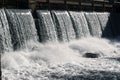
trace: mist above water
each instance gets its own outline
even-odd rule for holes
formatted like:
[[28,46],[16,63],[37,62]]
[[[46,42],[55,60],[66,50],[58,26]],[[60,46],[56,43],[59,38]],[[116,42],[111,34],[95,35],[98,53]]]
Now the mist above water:
[[[111,58],[118,58],[116,57],[120,56],[120,43],[118,42],[112,42],[106,39],[92,38],[81,38],[83,39],[73,41],[68,43],[49,43],[43,44],[32,42],[31,41],[26,44],[28,45],[27,49],[8,53],[2,54],[2,70],[3,78],[4,80],[6,76],[8,79],[11,75],[13,78],[14,76],[13,80],[18,79],[21,77],[16,75],[18,75],[19,74],[20,76],[21,70],[23,75],[24,74],[26,74],[23,71],[28,71],[27,75],[30,71],[33,75],[30,75],[28,76],[32,76],[27,79],[33,80],[31,78],[38,79],[33,76],[34,75],[41,75],[42,76],[47,75],[47,72],[43,73],[41,72],[47,70],[49,71],[52,67],[56,68],[54,67],[58,68],[58,72],[59,71],[66,69],[68,67],[61,67],[61,66],[69,64],[78,66],[82,69],[90,70],[94,70],[117,71],[120,69],[120,63],[117,62],[119,61],[113,61],[108,59]],[[101,55],[96,58],[88,58],[84,56],[87,53],[93,53]],[[36,70],[34,70],[38,72],[31,72],[35,69],[37,69]],[[67,74],[69,73],[65,71],[65,73]],[[13,73],[17,71],[17,74],[15,73]],[[16,79],[15,76],[16,76],[18,77]],[[75,69],[73,66],[73,70]],[[41,73],[41,74],[37,74],[37,73]],[[40,71],[38,71],[37,70],[39,70],[40,68]],[[55,70],[51,71],[54,72],[54,71]],[[28,77],[24,76],[25,77],[27,78]],[[114,41],[116,41],[115,39]],[[55,72],[57,72],[56,70]],[[27,68],[29,69],[26,69]],[[76,73],[77,75],[77,72]]]

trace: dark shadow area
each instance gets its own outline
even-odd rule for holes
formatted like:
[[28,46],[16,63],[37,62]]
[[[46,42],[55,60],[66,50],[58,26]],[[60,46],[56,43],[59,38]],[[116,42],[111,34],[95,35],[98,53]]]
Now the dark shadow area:
[[114,31],[112,28],[112,24],[111,15],[111,13],[108,18],[107,24],[106,25],[103,31],[102,32],[102,36],[100,37],[107,38],[113,38],[115,36]]
[[40,32],[40,26],[41,24],[39,23],[43,23],[39,20],[41,19],[35,19],[34,22],[35,20],[36,30],[37,28],[37,33],[39,40],[39,42],[42,42],[42,40],[39,30]]
[[109,18],[106,26],[104,30],[103,31],[102,37],[109,38],[114,38],[120,36],[120,14],[118,13],[111,12],[109,16]]
[[120,13],[111,13],[110,16],[111,24],[113,32],[114,37],[120,36]]
[[85,53],[83,56],[83,57],[88,58],[99,58],[101,55],[98,53]]
[[30,0],[0,0],[0,8],[14,9],[28,9],[29,8],[28,4],[29,5],[28,1]]

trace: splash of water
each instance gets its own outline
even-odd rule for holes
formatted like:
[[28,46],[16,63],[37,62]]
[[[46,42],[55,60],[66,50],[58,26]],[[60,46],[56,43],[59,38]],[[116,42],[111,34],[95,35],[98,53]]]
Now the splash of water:
[[[3,80],[7,78],[14,80],[19,79],[27,79],[31,80],[35,79],[42,80],[53,80],[52,77],[53,74],[58,76],[67,75],[71,76],[74,75],[79,75],[80,72],[84,70],[84,69],[88,70],[109,71],[114,71],[119,72],[120,68],[120,64],[119,61],[110,60],[109,58],[112,58],[120,56],[119,50],[120,48],[120,43],[115,40],[116,42],[110,41],[105,39],[93,38],[82,38],[84,39],[77,40],[67,43],[50,43],[42,44],[33,42],[29,42],[27,43],[28,47],[27,49],[19,51],[8,53],[2,54],[2,76]],[[100,54],[100,57],[96,58],[89,58],[82,56],[87,53],[93,53]]]

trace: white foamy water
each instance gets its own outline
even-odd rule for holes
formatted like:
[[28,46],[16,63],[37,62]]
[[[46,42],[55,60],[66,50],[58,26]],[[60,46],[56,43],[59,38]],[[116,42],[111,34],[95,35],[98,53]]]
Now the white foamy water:
[[[112,41],[104,39],[94,38],[81,38],[83,39],[73,41],[68,43],[49,43],[43,44],[32,42],[31,41],[27,43],[28,47],[27,49],[22,50],[14,52],[10,52],[8,53],[2,54],[2,79],[5,80],[69,80],[66,76],[70,77],[84,74],[84,75],[88,75],[87,70],[98,71],[102,71],[119,72],[120,70],[120,40],[112,40]],[[98,58],[90,58],[84,57],[85,53],[90,53],[99,54]],[[79,79],[69,79],[72,80],[81,80]]]

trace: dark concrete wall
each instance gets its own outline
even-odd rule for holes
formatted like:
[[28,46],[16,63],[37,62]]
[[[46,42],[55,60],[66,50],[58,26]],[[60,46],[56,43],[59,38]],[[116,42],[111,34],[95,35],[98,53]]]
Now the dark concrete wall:
[[28,9],[28,8],[33,10],[40,9],[64,9],[77,10],[81,10],[86,11],[84,10],[89,11],[101,11],[99,12],[103,11],[102,12],[106,11],[110,12],[114,11],[115,12],[120,12],[120,3],[117,3],[113,4],[114,2],[112,1],[120,2],[119,0],[0,0],[0,8],[13,8],[24,9]]

